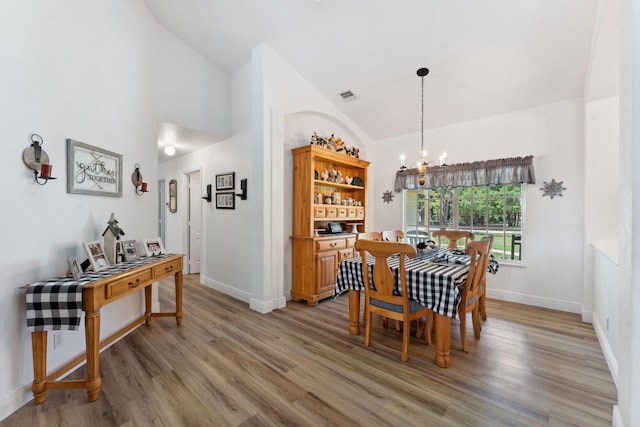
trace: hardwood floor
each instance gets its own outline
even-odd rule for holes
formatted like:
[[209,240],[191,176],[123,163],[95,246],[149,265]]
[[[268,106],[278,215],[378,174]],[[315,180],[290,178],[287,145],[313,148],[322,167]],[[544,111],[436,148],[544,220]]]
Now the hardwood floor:
[[[492,300],[487,301],[488,320],[484,322],[480,341],[469,335],[470,353],[462,352],[457,321],[452,322],[452,367],[443,370],[434,364],[434,347],[427,347],[422,338],[411,337],[409,362],[401,363],[401,334],[392,327],[384,331],[378,318],[369,349],[363,346],[363,337],[348,334],[348,295],[324,301],[315,307],[289,301],[286,308],[264,315],[249,310],[246,304],[198,284],[199,276],[185,276],[183,326],[177,327],[173,318],[154,318],[151,327],[142,326],[101,354],[102,388],[97,402],[88,402],[85,390],[51,390],[42,405],[31,402],[1,422],[0,426],[259,426],[284,425],[307,426],[611,426],[612,407],[616,402],[616,390],[591,325],[582,323],[577,315]],[[173,304],[173,285],[161,286],[161,304]],[[83,367],[69,377],[85,374]]]

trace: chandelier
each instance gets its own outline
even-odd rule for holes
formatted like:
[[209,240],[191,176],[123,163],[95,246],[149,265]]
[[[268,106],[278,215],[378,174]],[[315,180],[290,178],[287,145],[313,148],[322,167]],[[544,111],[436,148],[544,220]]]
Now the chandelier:
[[[433,164],[426,161],[427,152],[424,148],[424,77],[429,74],[429,69],[424,67],[417,70],[417,74],[421,79],[421,146],[419,154],[419,160],[417,166],[420,186],[424,185],[426,181],[426,168]],[[440,167],[446,167],[445,158],[446,160],[446,152],[443,152],[439,159],[439,163]],[[404,155],[401,155],[401,165],[400,170],[402,171],[406,170],[406,166],[404,164]]]

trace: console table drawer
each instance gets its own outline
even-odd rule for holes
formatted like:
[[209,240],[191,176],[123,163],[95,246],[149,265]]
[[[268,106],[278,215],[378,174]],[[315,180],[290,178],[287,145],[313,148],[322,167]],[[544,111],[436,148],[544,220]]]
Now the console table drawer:
[[182,269],[182,259],[177,259],[170,262],[164,263],[160,265],[153,268],[153,277],[156,279],[172,274]]
[[107,299],[117,298],[129,292],[138,288],[138,287],[147,283],[151,280],[151,271],[148,269],[139,273],[140,274],[133,275],[128,278],[123,279],[110,283],[105,286],[105,298]]

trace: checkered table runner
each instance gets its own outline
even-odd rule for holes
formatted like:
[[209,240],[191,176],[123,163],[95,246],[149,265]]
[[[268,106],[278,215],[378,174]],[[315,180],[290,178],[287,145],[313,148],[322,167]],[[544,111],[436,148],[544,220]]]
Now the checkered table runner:
[[[409,297],[436,312],[449,317],[455,317],[457,313],[457,307],[461,296],[457,288],[465,283],[469,268],[470,259],[469,255],[458,255],[456,251],[445,249],[436,249],[419,255],[413,259],[405,259],[405,265]],[[363,291],[364,287],[362,271],[362,259],[358,257],[341,261],[339,266],[335,294],[337,296],[349,289]],[[398,278],[399,262],[399,256],[389,259],[389,265],[396,276],[396,291],[399,295],[400,286]],[[373,274],[374,257],[368,257],[367,261],[371,278]],[[447,263],[434,263],[429,260],[446,259]]]
[[26,298],[27,306],[27,325],[30,331],[77,330],[79,326],[82,312],[82,287],[87,284],[124,271],[165,258],[172,256],[174,254],[164,254],[151,257],[144,257],[139,260],[121,263],[108,269],[97,272],[90,271],[86,272],[77,280],[72,277],[60,277],[30,284],[27,288]]

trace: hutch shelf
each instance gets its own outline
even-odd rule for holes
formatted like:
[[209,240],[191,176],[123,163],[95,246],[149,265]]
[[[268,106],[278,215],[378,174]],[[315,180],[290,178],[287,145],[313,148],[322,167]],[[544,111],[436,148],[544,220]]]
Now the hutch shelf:
[[[309,306],[315,306],[319,300],[333,296],[338,266],[341,260],[355,256],[354,246],[357,232],[363,232],[366,215],[367,170],[370,162],[313,145],[308,145],[293,149],[293,224],[292,247],[292,285],[291,296],[294,301],[305,300]],[[342,232],[334,233],[326,233],[332,222],[346,225]]]

